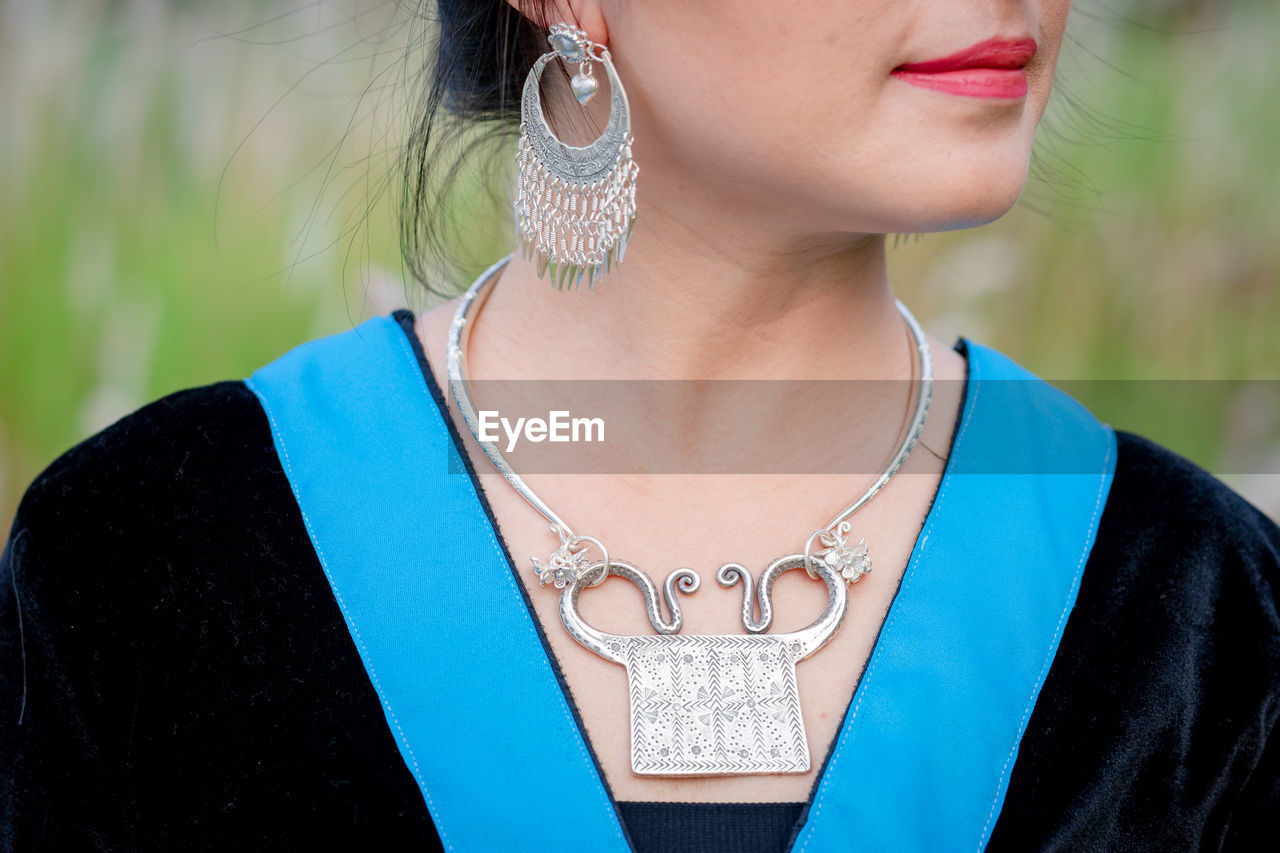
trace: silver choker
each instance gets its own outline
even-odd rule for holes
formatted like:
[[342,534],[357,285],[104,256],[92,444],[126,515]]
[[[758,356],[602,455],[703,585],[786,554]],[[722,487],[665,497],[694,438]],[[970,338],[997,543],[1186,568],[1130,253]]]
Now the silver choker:
[[[683,621],[677,593],[691,594],[700,587],[700,575],[686,567],[669,573],[660,594],[668,616],[663,617],[657,584],[634,565],[610,557],[602,541],[576,533],[529,488],[493,443],[479,438],[477,413],[466,385],[466,350],[471,327],[501,269],[513,258],[509,254],[482,273],[461,298],[449,330],[447,361],[451,391],[473,436],[513,488],[547,519],[561,543],[547,560],[531,559],[540,584],[560,588],[560,616],[572,638],[600,656],[627,667],[630,698],[631,763],[635,774],[650,776],[703,776],[809,772],[810,755],[800,706],[795,664],[825,646],[844,622],[849,586],[872,569],[866,539],[850,542],[848,518],[875,496],[904,464],[923,431],[932,393],[932,365],[929,344],[917,321],[900,301],[896,304],[911,333],[920,364],[919,388],[908,430],[888,466],[861,495],[805,540],[804,549],[772,561],[756,582],[745,566],[726,562],[715,574],[721,587],[743,583],[742,622],[746,635],[679,635]],[[583,589],[600,585],[609,576],[623,577],[640,587],[655,635],[625,636],[597,631],[583,620],[576,607]],[[770,636],[773,585],[782,573],[801,568],[828,587],[828,603],[818,620],[802,630]]]

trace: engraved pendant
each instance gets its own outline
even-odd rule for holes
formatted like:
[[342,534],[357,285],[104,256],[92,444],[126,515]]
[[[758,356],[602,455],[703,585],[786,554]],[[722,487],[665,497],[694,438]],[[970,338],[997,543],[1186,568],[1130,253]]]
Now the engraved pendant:
[[[764,635],[772,623],[772,586],[781,573],[806,566],[804,555],[796,554],[776,560],[763,572],[756,595],[750,572],[738,564],[725,564],[716,575],[724,588],[742,582],[744,593],[742,620],[748,635],[678,635],[683,623],[676,592],[696,592],[700,582],[698,575],[687,567],[670,573],[661,592],[670,618],[663,620],[654,581],[630,564],[611,559],[607,574],[633,581],[642,591],[648,616],[658,635],[625,636],[596,631],[581,618],[577,605],[582,589],[602,583],[605,561],[595,562],[564,587],[560,599],[561,620],[572,637],[592,651],[627,668],[630,697],[631,766],[636,774],[658,776],[702,776],[808,772],[810,756],[798,693],[795,664],[822,648],[840,628],[846,614],[847,588],[843,577],[823,561],[814,567],[828,589],[827,607],[815,623],[801,630],[778,635]],[[753,618],[753,607],[759,606],[760,619]]]

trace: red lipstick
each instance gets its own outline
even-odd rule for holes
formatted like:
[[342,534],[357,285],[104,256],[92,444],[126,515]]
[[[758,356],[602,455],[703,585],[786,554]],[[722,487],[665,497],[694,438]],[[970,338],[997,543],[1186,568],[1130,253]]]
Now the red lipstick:
[[960,95],[1014,99],[1024,97],[1028,89],[1025,65],[1036,52],[1037,44],[1033,38],[1028,37],[1010,40],[995,38],[985,40],[945,57],[900,65],[891,72],[893,76],[910,84]]

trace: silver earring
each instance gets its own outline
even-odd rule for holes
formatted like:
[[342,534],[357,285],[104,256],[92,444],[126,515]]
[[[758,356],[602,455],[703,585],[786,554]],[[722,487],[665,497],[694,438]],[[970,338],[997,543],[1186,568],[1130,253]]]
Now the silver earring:
[[[553,50],[541,56],[530,70],[522,92],[520,133],[516,158],[519,165],[515,207],[516,232],[524,259],[535,258],[539,278],[549,271],[551,282],[560,290],[568,284],[576,288],[585,276],[591,291],[597,278],[623,259],[636,214],[635,183],[639,170],[632,158],[629,108],[624,88],[618,78],[608,49],[589,40],[584,30],[562,22],[552,26],[548,38]],[[610,82],[611,99],[609,119],[600,137],[585,147],[571,147],[555,136],[548,124],[540,100],[539,80],[546,63],[558,56],[567,63],[579,63],[579,70],[570,83],[578,103],[586,104],[599,88],[590,63],[603,62]]]

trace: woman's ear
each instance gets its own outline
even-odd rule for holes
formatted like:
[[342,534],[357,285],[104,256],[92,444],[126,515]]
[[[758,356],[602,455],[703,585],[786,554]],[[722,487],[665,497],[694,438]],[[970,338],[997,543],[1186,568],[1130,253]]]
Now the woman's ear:
[[507,3],[544,30],[549,29],[552,24],[562,21],[581,28],[586,31],[588,38],[599,44],[608,46],[608,31],[600,0],[506,0]]

